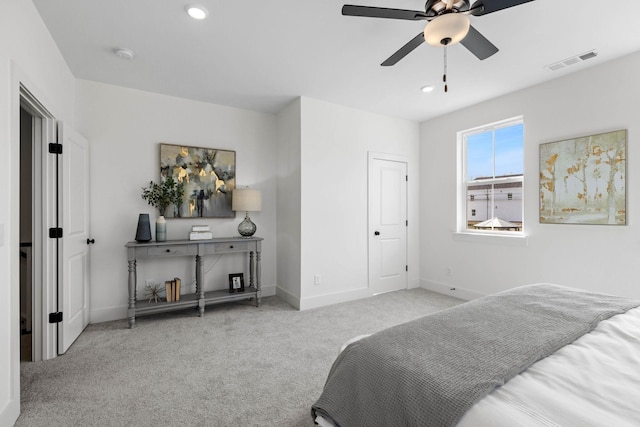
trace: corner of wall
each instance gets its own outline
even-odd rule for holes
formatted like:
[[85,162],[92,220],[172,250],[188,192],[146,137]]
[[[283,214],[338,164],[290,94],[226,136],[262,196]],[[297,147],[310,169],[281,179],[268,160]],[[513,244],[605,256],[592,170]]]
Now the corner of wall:
[[290,305],[300,311],[301,303],[299,298],[287,290],[279,286],[275,287],[275,295],[286,302]]

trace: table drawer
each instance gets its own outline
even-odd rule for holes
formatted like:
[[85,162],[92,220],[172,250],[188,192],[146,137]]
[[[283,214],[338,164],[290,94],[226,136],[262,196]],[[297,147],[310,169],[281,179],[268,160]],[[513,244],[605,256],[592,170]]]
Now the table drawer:
[[167,246],[163,246],[147,247],[147,256],[151,257],[154,256],[176,256],[185,255],[183,256],[191,255],[196,256],[198,251],[197,245],[193,244],[193,245]]
[[218,253],[227,253],[242,252],[246,252],[250,250],[249,242],[224,242],[222,243],[217,243],[214,245],[207,245],[205,249],[205,253],[209,254]]

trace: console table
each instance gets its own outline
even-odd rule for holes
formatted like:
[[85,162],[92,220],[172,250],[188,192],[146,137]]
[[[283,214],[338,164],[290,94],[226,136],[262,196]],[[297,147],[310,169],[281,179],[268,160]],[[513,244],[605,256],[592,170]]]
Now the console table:
[[[206,305],[244,299],[256,298],[256,306],[259,306],[261,294],[260,287],[261,243],[263,239],[258,237],[229,237],[227,238],[216,238],[208,240],[170,240],[163,242],[152,241],[143,243],[134,241],[126,243],[128,258],[128,319],[130,328],[134,328],[136,315],[152,314],[194,307],[198,308],[200,316],[203,316]],[[179,301],[156,303],[136,300],[137,271],[136,267],[138,259],[147,258],[164,258],[167,257],[194,257],[195,261],[196,290],[195,294],[183,294]],[[203,276],[202,256],[230,253],[247,253],[249,257],[249,285],[244,292],[236,293],[229,293],[227,289],[205,292],[202,280]]]

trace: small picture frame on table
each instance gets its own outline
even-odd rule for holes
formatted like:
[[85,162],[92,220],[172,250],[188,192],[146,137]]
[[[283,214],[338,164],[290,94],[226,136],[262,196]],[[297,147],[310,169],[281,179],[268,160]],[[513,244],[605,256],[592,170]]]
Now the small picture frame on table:
[[235,273],[233,274],[229,274],[229,293],[240,292],[244,292],[244,278],[243,273]]

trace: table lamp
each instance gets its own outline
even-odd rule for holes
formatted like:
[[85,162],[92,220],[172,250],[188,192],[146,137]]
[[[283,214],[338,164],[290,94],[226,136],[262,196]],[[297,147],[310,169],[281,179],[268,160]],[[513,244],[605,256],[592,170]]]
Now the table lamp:
[[249,211],[261,211],[261,201],[262,203],[261,193],[257,190],[253,190],[248,188],[242,189],[236,189],[233,190],[232,197],[232,211],[245,211],[245,219],[238,225],[238,230],[241,236],[246,237],[251,237],[256,231],[257,227],[251,220],[249,216]]

